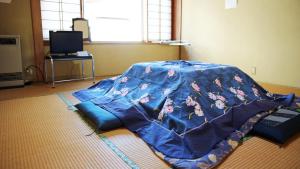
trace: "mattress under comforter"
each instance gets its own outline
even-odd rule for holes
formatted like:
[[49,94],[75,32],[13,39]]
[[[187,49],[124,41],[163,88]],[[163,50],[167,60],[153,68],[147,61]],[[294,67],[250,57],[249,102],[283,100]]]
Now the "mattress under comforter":
[[210,168],[215,166],[235,148],[242,137],[249,132],[255,123],[269,112],[282,105],[289,105],[293,99],[292,95],[288,96],[274,95],[265,90],[246,74],[237,68],[232,66],[205,63],[189,61],[167,61],[161,62],[138,63],[132,66],[124,73],[120,76],[104,80],[89,88],[75,92],[73,95],[82,101],[91,101],[96,105],[112,113],[119,118],[128,129],[136,133],[162,158],[177,168]]

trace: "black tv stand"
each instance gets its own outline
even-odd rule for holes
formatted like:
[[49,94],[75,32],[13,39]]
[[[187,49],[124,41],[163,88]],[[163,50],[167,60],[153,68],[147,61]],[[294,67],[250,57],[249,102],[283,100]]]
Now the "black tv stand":
[[[45,57],[45,64],[44,62],[45,70],[45,79],[46,83],[48,79],[47,65],[47,61],[50,61],[51,66],[52,80],[52,88],[56,87],[55,86],[55,83],[70,81],[78,80],[93,79],[93,83],[95,83],[94,66],[94,60],[93,55],[89,53],[88,55],[84,56],[77,56],[76,54],[72,54],[66,53],[64,54],[49,54],[49,55]],[[77,79],[71,79],[59,80],[55,80],[55,76],[54,63],[57,61],[75,61],[73,60],[81,61],[82,71],[81,78]],[[84,61],[86,60],[91,60],[92,62],[92,76],[90,77],[85,77],[84,74]]]

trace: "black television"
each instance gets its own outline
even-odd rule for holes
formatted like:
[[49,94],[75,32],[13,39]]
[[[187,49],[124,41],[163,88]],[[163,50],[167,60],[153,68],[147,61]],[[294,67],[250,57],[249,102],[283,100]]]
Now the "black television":
[[66,54],[75,53],[79,51],[83,51],[83,33],[80,31],[49,31],[50,49],[50,53],[53,54]]

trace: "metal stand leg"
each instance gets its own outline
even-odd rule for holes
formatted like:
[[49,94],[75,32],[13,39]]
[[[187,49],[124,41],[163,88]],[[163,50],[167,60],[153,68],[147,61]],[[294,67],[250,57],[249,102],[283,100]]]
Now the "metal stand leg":
[[51,61],[52,75],[52,88],[55,88],[55,78],[54,75],[55,77],[54,73],[55,75],[54,70],[54,63],[52,58],[51,57]]
[[47,68],[47,59],[45,59],[44,64],[44,68],[45,78],[45,82],[46,84],[48,80],[48,76],[47,73],[48,75]]
[[92,73],[93,79],[93,83],[95,83],[95,77],[94,68],[95,70],[94,65],[94,58],[92,56]]
[[84,79],[84,61],[82,59],[81,63],[82,69],[82,79]]

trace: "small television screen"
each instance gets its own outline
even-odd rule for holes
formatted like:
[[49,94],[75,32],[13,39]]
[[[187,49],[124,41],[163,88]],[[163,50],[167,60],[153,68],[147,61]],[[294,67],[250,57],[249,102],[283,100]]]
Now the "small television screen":
[[83,51],[83,33],[80,31],[59,31],[53,32],[55,31],[51,31],[49,32],[50,42],[50,53],[58,53],[56,54],[62,53],[66,54],[71,53],[75,53],[78,51]]

